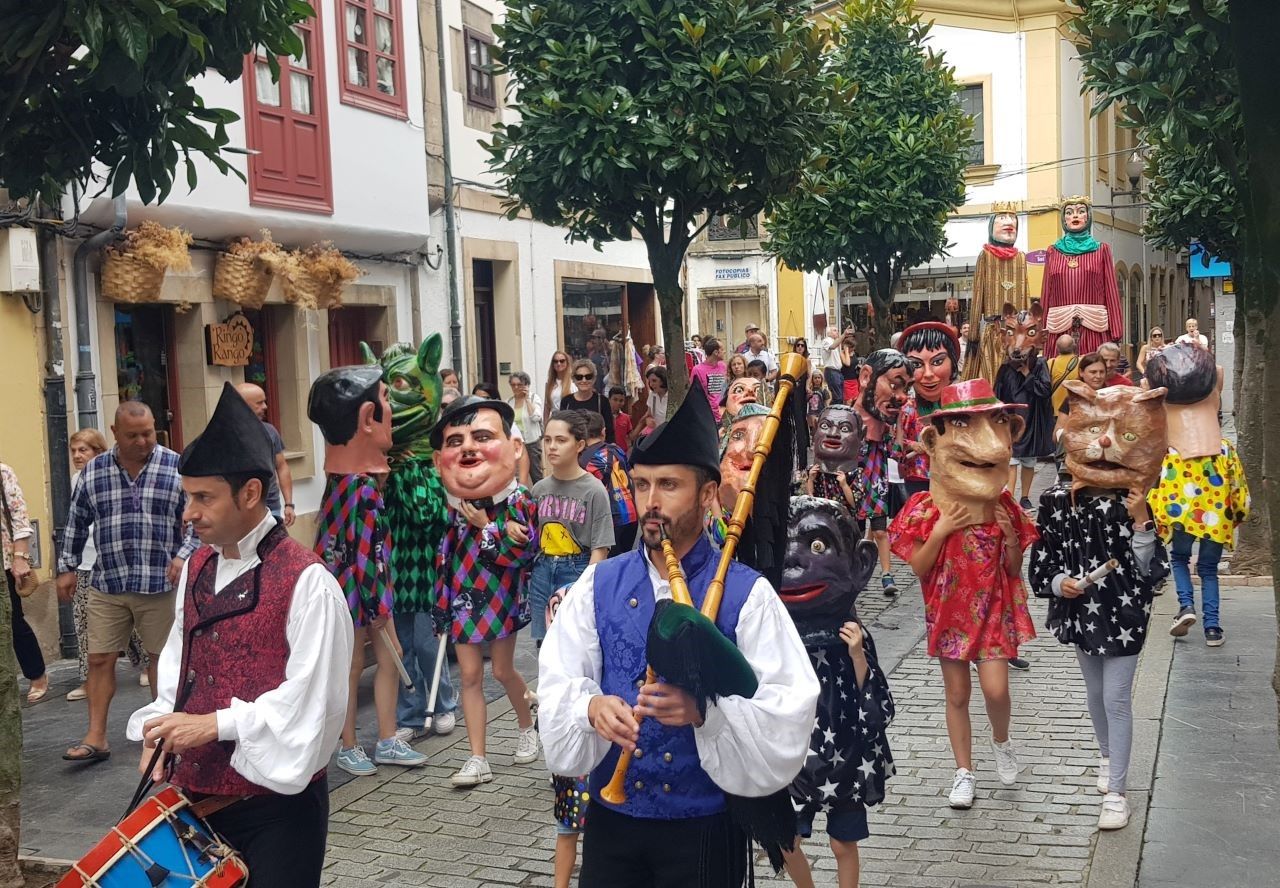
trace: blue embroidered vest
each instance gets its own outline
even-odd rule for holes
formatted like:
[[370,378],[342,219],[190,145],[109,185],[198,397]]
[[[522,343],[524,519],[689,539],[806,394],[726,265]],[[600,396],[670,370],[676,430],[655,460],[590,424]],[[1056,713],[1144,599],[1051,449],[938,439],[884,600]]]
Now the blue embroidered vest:
[[[701,767],[692,727],[669,728],[650,718],[642,723],[636,751],[627,778],[627,802],[621,806],[607,805],[598,793],[612,778],[620,749],[615,745],[590,775],[591,803],[605,805],[628,816],[645,819],[674,820],[712,815],[725,810],[724,795]],[[646,640],[655,605],[646,551],[643,547],[597,564],[594,580],[595,615],[603,662],[601,686],[604,695],[617,695],[634,706],[647,667]],[[727,575],[725,591],[715,624],[731,641],[735,641],[738,617],[759,574],[734,561]],[[681,561],[694,605],[700,606],[718,564],[719,554],[704,535]]]

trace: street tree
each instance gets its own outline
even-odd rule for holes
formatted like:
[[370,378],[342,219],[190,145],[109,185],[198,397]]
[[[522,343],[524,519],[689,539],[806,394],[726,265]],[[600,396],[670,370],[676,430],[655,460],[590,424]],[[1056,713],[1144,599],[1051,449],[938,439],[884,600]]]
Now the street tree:
[[[1127,0],[1075,0],[1082,12],[1070,25],[1082,39],[1083,86],[1095,93],[1094,113],[1116,105],[1123,124],[1134,129],[1148,153],[1147,176],[1143,197],[1149,206],[1145,232],[1156,245],[1181,252],[1197,239],[1212,253],[1233,262],[1237,284],[1235,383],[1238,444],[1252,490],[1264,489],[1267,402],[1263,393],[1269,354],[1264,301],[1254,298],[1261,283],[1253,279],[1257,264],[1247,260],[1252,200],[1236,47],[1229,33],[1228,0],[1158,0],[1137,5]],[[1241,552],[1233,561],[1233,571],[1268,573],[1270,526],[1266,509],[1257,509],[1241,532]]]
[[[660,309],[675,409],[686,390],[684,296],[679,274],[688,246],[715,215],[753,220],[773,196],[793,188],[813,149],[812,134],[819,126],[828,103],[827,81],[821,68],[821,34],[803,15],[808,3],[759,0],[508,0],[505,21],[497,27],[499,69],[512,77],[511,104],[520,121],[498,125],[487,150],[507,194],[510,217],[525,209],[538,221],[566,227],[569,240],[599,243],[638,237],[644,241]],[[833,83],[837,98],[849,97],[845,85]]]
[[[14,197],[40,197],[54,205],[73,182],[87,190],[95,180],[119,195],[133,182],[143,202],[163,201],[173,186],[179,160],[185,159],[188,186],[196,185],[192,155],[204,156],[222,173],[234,171],[224,155],[232,152],[225,126],[237,118],[231,111],[206,107],[191,82],[208,71],[235,81],[242,73],[246,54],[261,46],[276,77],[279,73],[276,54],[298,54],[303,46],[292,26],[315,13],[303,0],[150,0],[120,4],[111,0],[24,0],[0,4],[0,185]],[[18,864],[22,726],[15,661],[12,655],[8,598],[0,598],[0,709],[0,841],[0,888],[24,884]]]
[[914,12],[911,0],[850,0],[832,21],[826,63],[831,71],[858,86],[857,100],[843,106],[815,136],[825,162],[805,169],[798,189],[775,202],[769,224],[768,248],[791,267],[820,272],[834,265],[846,276],[860,275],[867,281],[879,339],[886,337],[894,297],[903,271],[946,253],[946,218],[965,200],[964,173],[970,155],[972,119],[959,108],[953,70],[928,44],[929,26]]
[[196,185],[192,154],[205,157],[223,174],[234,171],[224,155],[233,152],[225,127],[238,117],[229,110],[206,107],[191,81],[207,71],[234,81],[242,75],[245,54],[260,46],[277,77],[276,55],[301,53],[302,43],[292,26],[315,13],[304,0],[150,0],[120,4],[111,0],[48,0],[0,4],[0,184],[14,196],[41,196],[53,203],[72,182],[84,185],[102,177],[116,195],[133,182],[143,202],[163,201],[172,187],[180,157],[185,159],[188,186]]

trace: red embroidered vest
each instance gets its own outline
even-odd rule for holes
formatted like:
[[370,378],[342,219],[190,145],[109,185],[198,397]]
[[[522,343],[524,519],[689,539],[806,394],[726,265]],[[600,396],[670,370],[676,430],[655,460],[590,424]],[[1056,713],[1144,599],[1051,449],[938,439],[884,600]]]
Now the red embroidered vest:
[[[286,632],[289,611],[295,585],[304,568],[321,562],[312,552],[290,539],[282,525],[277,524],[257,546],[261,565],[237,578],[215,596],[216,552],[209,546],[202,546],[191,556],[184,600],[184,644],[178,696],[178,710],[192,714],[207,714],[228,707],[232,698],[250,702],[284,682],[289,649]],[[272,791],[247,780],[230,766],[234,742],[217,741],[181,754],[170,782],[186,790],[214,795],[264,795]]]

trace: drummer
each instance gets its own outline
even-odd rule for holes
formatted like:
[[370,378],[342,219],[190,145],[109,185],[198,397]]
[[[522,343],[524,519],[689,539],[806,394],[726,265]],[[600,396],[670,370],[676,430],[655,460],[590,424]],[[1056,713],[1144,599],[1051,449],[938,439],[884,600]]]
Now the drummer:
[[[786,787],[804,763],[819,687],[794,625],[768,581],[741,565],[729,572],[717,624],[736,644],[757,675],[760,687],[752,697],[724,696],[701,712],[692,696],[673,684],[636,682],[645,670],[646,634],[656,601],[672,597],[660,536],[664,529],[682,565],[693,601],[699,605],[716,570],[718,554],[703,531],[707,510],[719,507],[720,461],[715,423],[705,397],[695,387],[671,420],[644,439],[633,454],[633,474],[643,547],[589,567],[561,604],[539,655],[540,728],[549,770],[555,774],[590,774],[591,807],[585,825],[581,888],[675,885],[741,885],[749,863],[746,837],[727,818],[725,794],[762,797]],[[606,803],[599,794],[612,776],[620,747],[635,751],[623,805]]]
[[268,511],[265,496],[273,470],[272,448],[259,420],[228,383],[205,432],[185,449],[178,466],[188,501],[184,515],[204,544],[188,561],[178,582],[174,623],[159,660],[157,700],[134,713],[128,724],[128,739],[145,741],[140,770],[145,771],[157,743],[180,758],[160,763],[152,776],[161,781],[171,765],[170,781],[196,802],[215,796],[231,803],[207,817],[210,826],[241,854],[250,872],[249,886],[303,888],[319,885],[325,853],[329,802],[325,767],[337,743],[347,706],[353,630],[345,602],[334,579],[315,555],[291,539]]

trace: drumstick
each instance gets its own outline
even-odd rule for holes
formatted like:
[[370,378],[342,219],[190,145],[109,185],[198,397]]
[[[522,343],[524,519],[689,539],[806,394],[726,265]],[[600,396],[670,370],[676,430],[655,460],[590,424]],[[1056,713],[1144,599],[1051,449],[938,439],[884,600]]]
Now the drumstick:
[[385,625],[380,628],[378,634],[385,646],[392,655],[402,683],[406,690],[412,691],[414,688],[414,684],[403,663],[401,654],[396,649],[395,645],[392,641]]
[[1119,565],[1118,560],[1113,558],[1109,560],[1083,577],[1076,580],[1077,584],[1082,588],[1095,584],[1117,569]]
[[438,648],[433,676],[426,709],[428,720],[433,717],[435,701],[436,702],[444,664],[446,656],[447,638],[443,635],[438,638]]

